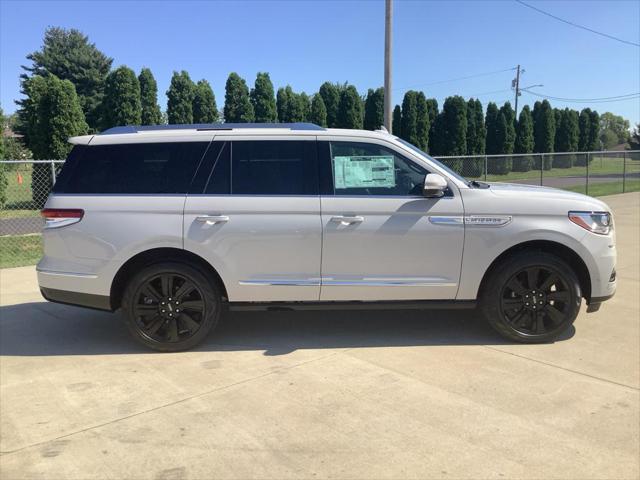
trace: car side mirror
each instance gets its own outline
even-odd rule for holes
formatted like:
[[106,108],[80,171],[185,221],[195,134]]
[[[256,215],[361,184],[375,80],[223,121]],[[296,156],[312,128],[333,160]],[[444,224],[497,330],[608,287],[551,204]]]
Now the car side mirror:
[[426,175],[423,188],[423,196],[427,198],[438,198],[443,197],[448,186],[447,182],[445,178],[439,174],[430,173]]

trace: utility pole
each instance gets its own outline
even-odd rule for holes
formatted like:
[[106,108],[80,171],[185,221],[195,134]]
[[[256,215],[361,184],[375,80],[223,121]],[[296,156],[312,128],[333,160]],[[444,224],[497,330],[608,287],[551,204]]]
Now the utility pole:
[[520,78],[520,66],[518,63],[517,69],[517,73],[515,81],[514,79],[515,93],[515,117],[517,120],[518,104],[518,98],[520,94],[519,82]]
[[392,101],[391,97],[392,79],[391,73],[392,63],[392,58],[391,54],[392,46],[392,14],[393,0],[385,0],[385,41],[384,64],[384,125],[388,132],[392,133]]

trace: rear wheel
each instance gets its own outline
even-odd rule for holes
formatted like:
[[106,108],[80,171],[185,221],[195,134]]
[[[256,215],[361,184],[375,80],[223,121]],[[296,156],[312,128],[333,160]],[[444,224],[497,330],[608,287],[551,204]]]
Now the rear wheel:
[[581,301],[581,292],[579,282],[575,274],[569,266],[556,256],[540,252],[522,252],[505,261],[494,270],[486,281],[480,300],[480,307],[485,317],[495,330],[508,339],[526,343],[540,343],[550,341],[556,338],[571,326],[578,314]]
[[217,324],[221,308],[221,296],[217,285],[205,277],[201,271],[187,264],[175,263],[164,263],[147,267],[134,276],[127,285],[123,296],[122,307],[127,327],[136,340],[148,347],[160,351],[178,351],[191,348],[201,342]]

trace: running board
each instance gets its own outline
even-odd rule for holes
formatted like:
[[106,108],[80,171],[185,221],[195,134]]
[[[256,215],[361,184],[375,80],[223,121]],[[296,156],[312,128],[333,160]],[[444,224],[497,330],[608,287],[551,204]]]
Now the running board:
[[418,301],[336,301],[314,302],[229,302],[227,305],[229,310],[234,311],[290,311],[313,310],[417,310],[440,309],[449,309],[453,310],[462,309],[472,309],[476,307],[476,300],[470,300],[458,301],[452,300],[422,300]]

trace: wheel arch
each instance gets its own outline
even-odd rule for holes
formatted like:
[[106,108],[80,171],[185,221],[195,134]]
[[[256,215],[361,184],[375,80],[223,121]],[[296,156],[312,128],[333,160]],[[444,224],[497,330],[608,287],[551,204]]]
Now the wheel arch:
[[566,262],[572,268],[579,280],[582,296],[589,302],[592,290],[590,273],[586,264],[579,254],[569,247],[561,243],[547,240],[533,240],[514,245],[506,250],[496,257],[485,272],[480,284],[478,291],[478,298],[480,298],[489,278],[497,266],[505,260],[508,256],[525,251],[532,251],[548,253],[557,257]]
[[123,293],[129,279],[142,268],[159,263],[174,261],[181,262],[186,262],[202,271],[205,276],[213,279],[220,288],[224,299],[228,298],[226,287],[219,274],[212,265],[200,256],[189,251],[177,248],[167,247],[160,247],[140,252],[129,259],[121,266],[115,275],[111,284],[110,293],[110,301],[112,310],[120,309]]

